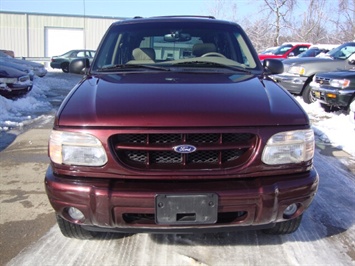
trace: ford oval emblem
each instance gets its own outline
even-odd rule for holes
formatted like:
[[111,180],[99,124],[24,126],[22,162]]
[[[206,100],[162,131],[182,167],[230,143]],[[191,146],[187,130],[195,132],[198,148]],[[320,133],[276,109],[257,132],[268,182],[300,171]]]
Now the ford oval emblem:
[[195,146],[186,144],[184,145],[180,145],[173,147],[174,151],[178,153],[183,153],[183,154],[195,152],[197,148]]

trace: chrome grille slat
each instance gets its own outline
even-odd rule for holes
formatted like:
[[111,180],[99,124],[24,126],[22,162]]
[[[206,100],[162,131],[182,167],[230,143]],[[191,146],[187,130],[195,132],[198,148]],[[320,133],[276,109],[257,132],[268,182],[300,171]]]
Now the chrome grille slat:
[[326,78],[318,77],[317,75],[316,79],[316,83],[327,85],[331,84],[330,83],[330,78]]
[[[191,134],[118,134],[111,137],[111,143],[114,148],[116,158],[125,166],[132,168],[146,170],[168,170],[191,169],[220,169],[236,167],[246,162],[254,150],[256,144],[257,138],[254,134],[246,133],[193,133]],[[173,147],[182,144],[187,144],[197,146],[197,151],[185,154],[174,152]]]

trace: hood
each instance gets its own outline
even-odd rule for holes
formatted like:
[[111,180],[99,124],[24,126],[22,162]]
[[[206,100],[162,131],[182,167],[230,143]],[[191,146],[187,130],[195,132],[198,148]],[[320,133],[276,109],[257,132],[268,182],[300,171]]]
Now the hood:
[[270,80],[262,80],[252,75],[236,74],[165,72],[138,72],[121,75],[116,74],[92,76],[85,79],[73,89],[61,106],[57,116],[56,122],[59,126],[138,127],[205,127],[218,126],[222,127],[247,126],[303,125],[308,124],[307,116],[291,95]]
[[3,78],[19,78],[19,77],[27,75],[28,74],[24,72],[11,67],[7,67],[7,66],[0,65],[0,77]]
[[351,70],[347,71],[341,71],[327,72],[317,73],[317,76],[320,77],[334,79],[350,79],[355,80],[355,70]]
[[[290,64],[288,65],[295,64],[301,64],[318,63],[326,63],[324,64],[335,61],[339,61],[340,60],[335,60],[331,58],[327,57],[303,57],[301,58],[292,58],[283,60],[284,65],[285,64]],[[341,59],[340,61],[342,61]]]

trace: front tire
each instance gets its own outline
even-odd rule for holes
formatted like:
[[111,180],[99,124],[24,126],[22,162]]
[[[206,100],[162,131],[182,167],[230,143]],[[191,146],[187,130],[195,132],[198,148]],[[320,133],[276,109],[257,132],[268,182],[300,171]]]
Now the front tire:
[[279,235],[286,234],[290,234],[296,231],[299,227],[302,219],[302,215],[301,215],[296,218],[282,222],[280,222],[276,223],[274,227],[269,229],[265,229],[262,231],[266,234]]
[[316,101],[316,100],[315,96],[314,98],[311,91],[311,87],[309,83],[308,82],[303,90],[302,95],[302,97],[305,103],[310,104]]
[[85,230],[81,226],[77,224],[71,223],[67,221],[61,217],[57,215],[56,217],[57,219],[57,223],[60,229],[62,234],[66,237],[71,238],[82,239],[80,240],[88,239],[92,239],[99,233]]

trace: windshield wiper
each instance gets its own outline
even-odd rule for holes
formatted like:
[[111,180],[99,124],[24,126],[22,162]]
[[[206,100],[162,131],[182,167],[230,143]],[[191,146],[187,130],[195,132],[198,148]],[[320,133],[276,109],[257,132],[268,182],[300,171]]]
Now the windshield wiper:
[[115,65],[112,65],[104,66],[101,68],[99,68],[96,70],[100,72],[109,71],[125,70],[132,69],[137,69],[142,68],[146,69],[157,70],[170,71],[170,69],[168,68],[160,67],[151,65],[135,64],[119,64]]
[[173,65],[185,66],[183,65],[189,66],[193,65],[200,66],[211,66],[215,67],[224,68],[245,73],[251,74],[251,72],[242,67],[227,65],[213,62],[199,61],[190,61],[186,62],[180,62]]

